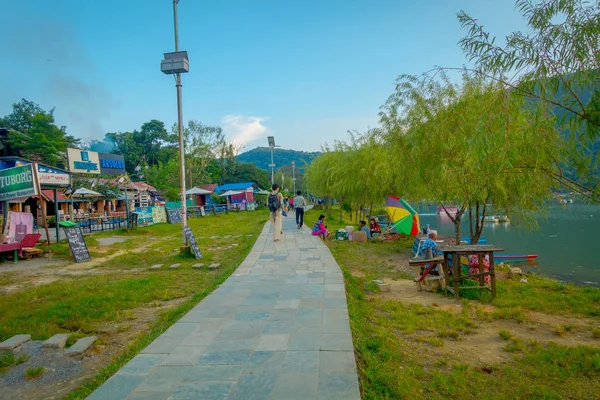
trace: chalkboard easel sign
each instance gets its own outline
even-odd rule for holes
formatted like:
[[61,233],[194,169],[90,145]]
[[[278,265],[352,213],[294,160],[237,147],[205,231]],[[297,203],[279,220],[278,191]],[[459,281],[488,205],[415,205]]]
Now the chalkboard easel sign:
[[76,226],[74,227],[63,227],[64,231],[70,247],[72,253],[77,263],[92,260],[84,238],[83,233],[80,227]]
[[187,242],[190,246],[193,253],[196,259],[200,259],[202,256],[202,254],[199,248],[192,230],[187,224],[184,228],[185,235],[187,240]]
[[177,224],[182,222],[182,209],[180,208],[167,208],[166,210],[168,223],[173,224]]

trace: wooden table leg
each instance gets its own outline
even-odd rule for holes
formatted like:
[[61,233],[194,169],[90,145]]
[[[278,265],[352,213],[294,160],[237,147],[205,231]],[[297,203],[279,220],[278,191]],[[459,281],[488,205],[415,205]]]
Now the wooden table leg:
[[13,259],[13,263],[17,263],[18,259],[18,250],[16,249],[14,250]]
[[454,297],[456,301],[459,301],[459,281],[458,279],[460,275],[460,269],[461,264],[460,257],[458,253],[452,253],[453,273],[454,293]]
[[449,278],[448,257],[448,253],[444,253],[444,258],[443,267],[442,265],[444,275],[445,285],[446,289],[449,285]]
[[497,293],[496,290],[496,285],[495,268],[494,261],[493,252],[489,253],[490,265],[491,286],[492,294],[492,298],[496,298]]

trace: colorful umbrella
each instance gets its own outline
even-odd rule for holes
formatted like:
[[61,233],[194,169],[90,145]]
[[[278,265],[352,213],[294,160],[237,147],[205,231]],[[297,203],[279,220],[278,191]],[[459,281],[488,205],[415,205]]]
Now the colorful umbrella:
[[390,221],[390,226],[396,229],[401,234],[416,236],[419,232],[419,219],[418,214],[409,204],[399,197],[393,196],[388,196],[386,203],[386,208]]

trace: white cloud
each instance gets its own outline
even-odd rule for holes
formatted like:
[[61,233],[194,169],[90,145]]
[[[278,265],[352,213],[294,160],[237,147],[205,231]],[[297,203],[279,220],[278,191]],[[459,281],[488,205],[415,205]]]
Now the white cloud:
[[240,148],[250,142],[260,138],[266,137],[269,132],[269,128],[262,124],[269,119],[265,117],[248,116],[236,114],[229,114],[222,117],[220,121],[223,130],[226,135],[226,138]]

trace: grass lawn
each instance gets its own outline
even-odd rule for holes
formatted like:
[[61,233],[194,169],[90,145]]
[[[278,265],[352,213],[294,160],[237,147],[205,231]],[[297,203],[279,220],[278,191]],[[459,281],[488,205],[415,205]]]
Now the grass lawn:
[[[466,399],[545,398],[597,398],[600,388],[600,289],[561,284],[543,277],[528,276],[528,285],[523,285],[518,280],[502,279],[498,281],[498,298],[493,301],[486,293],[471,299],[463,299],[457,307],[451,297],[439,294],[417,292],[407,269],[396,268],[403,261],[407,266],[412,238],[395,242],[381,243],[377,242],[355,243],[332,241],[329,246],[345,276],[350,319],[363,399],[430,399],[457,398]],[[327,223],[331,231],[351,223],[339,220],[339,212],[334,211]],[[371,282],[375,278],[391,283],[392,290],[388,294]],[[307,211],[307,224],[316,219],[323,210]],[[394,297],[396,288],[404,288],[406,297]],[[426,299],[420,303],[418,295]]]
[[[44,340],[56,333],[73,333],[78,336],[97,334],[102,342],[106,325],[128,329],[128,322],[136,319],[137,309],[158,307],[176,300],[175,306],[161,312],[157,311],[148,330],[139,333],[123,352],[116,355],[113,361],[91,382],[69,397],[82,399],[225,280],[243,260],[250,250],[268,217],[266,211],[232,213],[189,220],[204,258],[198,260],[178,254],[181,243],[181,225],[162,224],[136,229],[130,232],[121,231],[105,232],[85,237],[93,259],[90,263],[70,264],[67,269],[81,269],[82,274],[62,274],[59,279],[47,284],[29,285],[16,291],[0,294],[0,341],[21,333],[31,334],[34,340]],[[0,274],[0,288],[21,279],[16,273]],[[192,265],[201,262],[205,264],[219,263],[222,267],[214,271],[191,269]],[[98,238],[119,236],[127,240],[108,246],[101,246]],[[54,254],[68,254],[67,243],[53,244]],[[166,264],[158,270],[148,270],[153,264]],[[167,268],[174,263],[182,264],[176,269]],[[243,235],[238,237],[223,238],[227,235]]]

